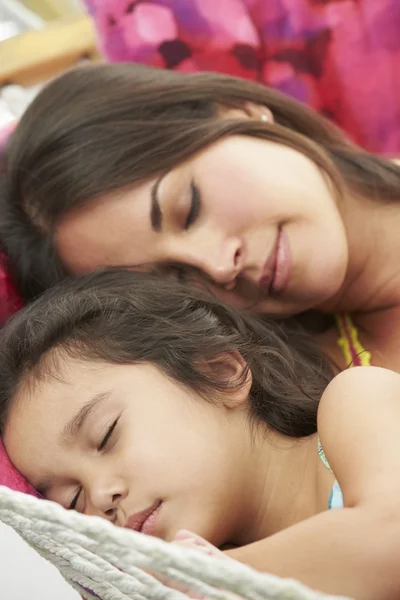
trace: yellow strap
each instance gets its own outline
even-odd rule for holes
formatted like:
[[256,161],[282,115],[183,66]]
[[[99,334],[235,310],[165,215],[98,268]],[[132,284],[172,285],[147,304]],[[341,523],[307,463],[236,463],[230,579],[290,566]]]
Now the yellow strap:
[[[340,336],[338,340],[338,344],[342,351],[347,365],[350,367],[354,366],[354,357],[356,357],[362,366],[371,366],[371,353],[364,349],[358,338],[358,333],[348,314],[338,314],[336,317],[336,321]],[[327,468],[332,470],[326,457],[319,438],[318,439],[318,453],[322,461]]]
[[340,336],[338,340],[338,344],[342,351],[347,365],[354,366],[354,358],[356,355],[361,366],[371,366],[371,353],[364,348],[359,341],[357,329],[353,324],[351,318],[348,314],[338,314],[336,317],[336,321]]

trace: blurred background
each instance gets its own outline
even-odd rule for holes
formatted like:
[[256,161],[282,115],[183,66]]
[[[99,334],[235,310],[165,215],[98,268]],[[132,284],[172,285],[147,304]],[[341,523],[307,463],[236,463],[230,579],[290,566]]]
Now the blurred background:
[[[90,20],[78,0],[0,0],[0,130],[6,128],[18,119],[28,104],[46,80],[79,61],[97,57],[94,34]],[[1,597],[10,600],[79,600],[79,596],[70,586],[66,584],[57,570],[34,551],[11,529],[0,523],[0,583]]]
[[96,58],[95,37],[92,24],[80,0],[0,0],[0,129],[10,123],[14,122],[22,113],[28,103],[46,80],[81,60]]

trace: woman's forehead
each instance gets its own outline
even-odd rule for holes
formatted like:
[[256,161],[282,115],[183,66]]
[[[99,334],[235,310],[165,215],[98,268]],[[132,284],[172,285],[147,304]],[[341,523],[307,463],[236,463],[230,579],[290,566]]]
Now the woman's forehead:
[[150,218],[151,204],[151,184],[147,183],[132,190],[106,197],[97,202],[89,204],[81,209],[68,214],[57,224],[54,236],[54,244],[64,263],[71,272],[83,274],[92,271],[95,267],[105,266],[126,265],[153,262],[153,251],[157,243],[157,233],[152,230]]

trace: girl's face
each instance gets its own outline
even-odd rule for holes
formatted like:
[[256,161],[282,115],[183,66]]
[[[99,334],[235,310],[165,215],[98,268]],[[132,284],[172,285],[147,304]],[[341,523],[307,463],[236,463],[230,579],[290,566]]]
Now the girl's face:
[[148,264],[180,263],[197,269],[213,280],[216,294],[237,306],[254,306],[257,310],[274,314],[291,314],[322,305],[339,292],[344,281],[348,262],[348,247],[344,227],[330,183],[313,162],[298,152],[278,144],[246,136],[231,136],[221,140],[165,175],[131,189],[102,198],[68,215],[59,225],[55,234],[55,244],[65,263],[73,272],[84,273],[101,266],[130,266]]
[[197,397],[149,364],[123,365],[84,362],[70,358],[62,361],[57,378],[49,377],[27,387],[23,397],[16,399],[11,411],[4,438],[6,449],[16,468],[47,498],[86,514],[101,516],[119,525],[141,530],[170,541],[181,528],[193,530],[215,544],[233,543],[244,532],[251,530],[250,524],[256,513],[254,487],[250,480],[252,476],[251,447],[246,405],[248,389],[233,393],[226,402],[209,403]]

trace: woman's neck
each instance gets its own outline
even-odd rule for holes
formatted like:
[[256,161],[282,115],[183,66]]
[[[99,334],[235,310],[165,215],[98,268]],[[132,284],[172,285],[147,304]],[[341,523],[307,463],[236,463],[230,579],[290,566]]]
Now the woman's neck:
[[399,204],[386,204],[370,200],[354,198],[344,203],[340,208],[346,229],[349,246],[349,254],[351,258],[344,283],[339,293],[319,308],[325,312],[346,312],[366,314],[378,312],[400,306],[400,197]]
[[[353,322],[357,328],[361,345],[372,353],[372,363],[400,372],[400,203],[382,203],[378,201],[353,199],[340,206],[347,232],[351,259],[344,285],[338,295],[318,308],[324,312],[332,313],[345,312],[351,313]],[[331,330],[315,337],[317,341],[330,356],[343,368],[347,367],[337,344],[337,331]]]

